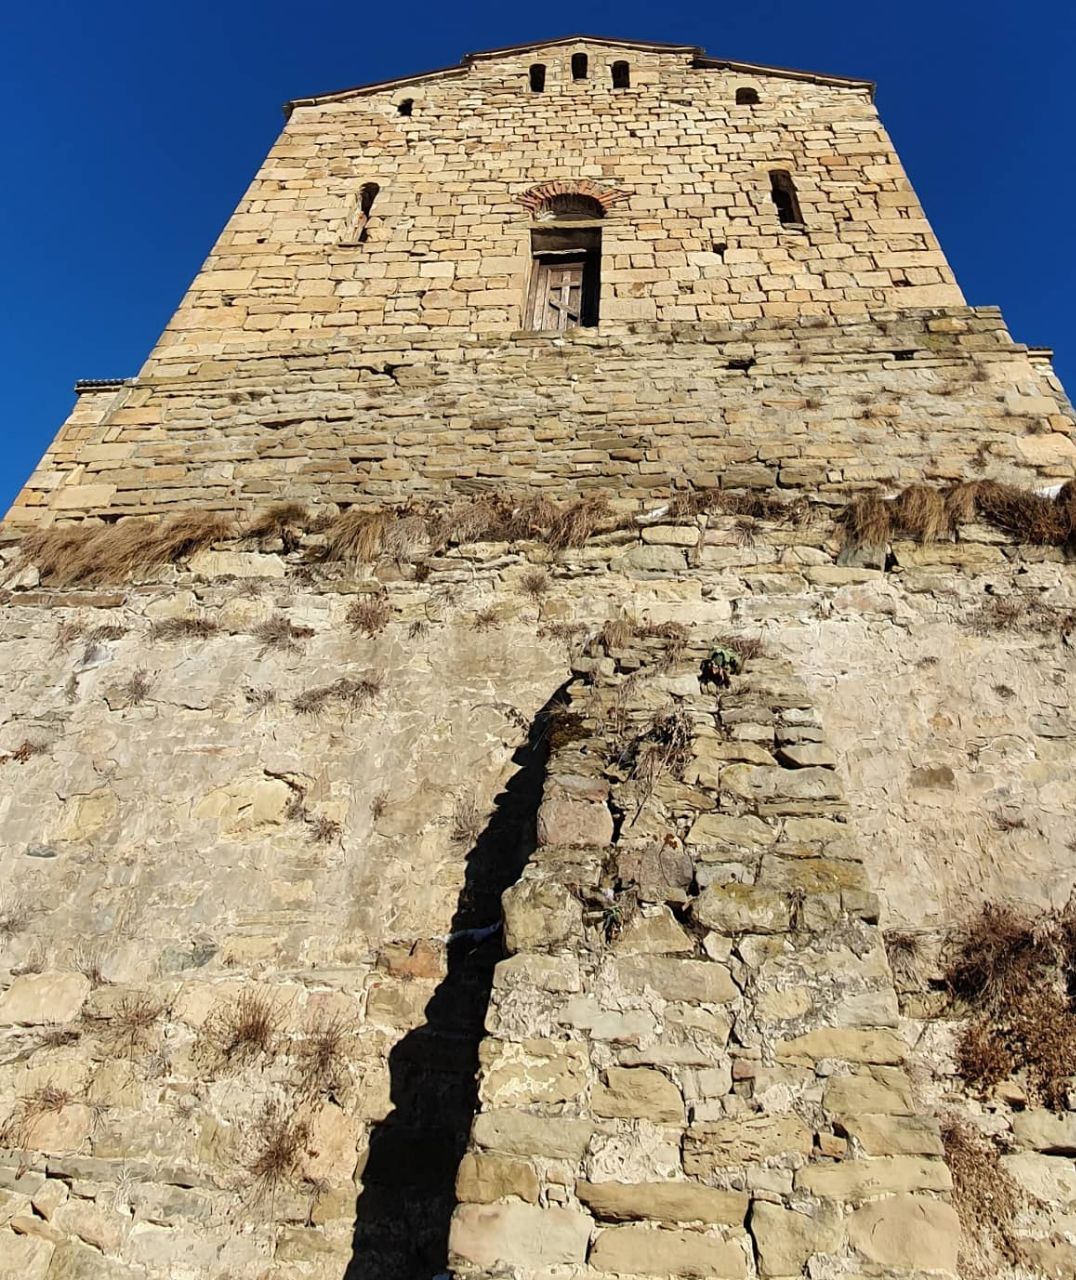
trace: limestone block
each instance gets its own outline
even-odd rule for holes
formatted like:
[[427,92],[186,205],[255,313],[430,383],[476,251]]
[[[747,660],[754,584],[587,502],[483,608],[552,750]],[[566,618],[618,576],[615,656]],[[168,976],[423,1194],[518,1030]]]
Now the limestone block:
[[1042,1109],[1034,1109],[1018,1113],[1013,1120],[1014,1136],[1019,1144],[1037,1151],[1061,1155],[1076,1155],[1076,1113],[1069,1112],[1061,1115]]
[[504,1266],[525,1268],[529,1270],[581,1264],[585,1261],[592,1225],[591,1217],[575,1210],[560,1207],[540,1208],[527,1204],[465,1204],[457,1205],[450,1227],[449,1254],[456,1262],[485,1267]]
[[[50,1264],[54,1256],[54,1243],[35,1235],[17,1234],[11,1231],[0,1229],[0,1276],[9,1277],[13,1280],[43,1280],[50,1271]],[[71,1271],[64,1272],[52,1270],[51,1275],[63,1274],[73,1279],[78,1273]],[[80,1274],[91,1280],[91,1272],[84,1272]]]
[[1016,1154],[1001,1156],[1001,1162],[1005,1170],[1017,1184],[1037,1199],[1069,1208],[1076,1205],[1076,1162],[1066,1157],[1023,1152]]
[[[775,844],[778,835],[777,828],[753,816],[738,817],[720,814],[703,814],[693,824],[686,841],[689,846],[710,845],[730,846],[747,849]],[[706,857],[704,852],[696,856]]]
[[823,1105],[826,1111],[837,1116],[856,1116],[866,1113],[910,1116],[915,1112],[910,1083],[902,1073],[892,1073],[889,1079],[879,1079],[872,1075],[847,1075],[830,1077],[824,1094]]
[[520,1043],[487,1040],[480,1044],[480,1097],[485,1106],[522,1107],[537,1103],[560,1103],[577,1099],[586,1087],[589,1075],[589,1056],[585,1043],[530,1039]]
[[187,566],[190,572],[204,578],[211,579],[227,576],[239,578],[284,578],[286,570],[284,562],[278,555],[248,552],[220,551],[202,549],[191,556]]
[[777,759],[784,765],[795,768],[818,767],[835,769],[836,758],[832,750],[825,745],[813,743],[800,743],[779,748]]
[[684,1138],[684,1168],[687,1173],[701,1177],[726,1167],[787,1155],[807,1156],[812,1149],[813,1133],[795,1115],[752,1115],[705,1124],[693,1125]]
[[624,1068],[611,1066],[604,1074],[604,1080],[596,1086],[591,1096],[591,1110],[597,1116],[628,1119],[646,1119],[658,1124],[683,1122],[684,1106],[679,1088],[660,1071],[644,1067]]
[[908,1194],[897,1194],[863,1206],[852,1213],[848,1221],[849,1243],[869,1261],[890,1267],[939,1271],[956,1274],[960,1231],[959,1220],[953,1206],[939,1199]]
[[116,493],[115,486],[106,484],[87,484],[83,485],[67,484],[60,487],[51,499],[51,503],[57,510],[80,511],[94,511],[109,507]]
[[293,794],[292,789],[281,779],[267,777],[263,774],[252,774],[209,792],[195,805],[193,813],[196,819],[218,819],[222,836],[237,838],[252,834],[268,826],[276,826],[286,821]]
[[862,1200],[874,1196],[919,1191],[949,1191],[953,1183],[948,1168],[942,1161],[916,1156],[895,1155],[830,1164],[815,1163],[800,1169],[795,1176],[795,1187],[812,1195],[841,1200]]
[[693,547],[698,543],[699,531],[696,527],[679,525],[654,525],[641,528],[641,535],[642,541],[647,544],[687,547]]
[[723,1280],[742,1280],[747,1274],[746,1257],[742,1247],[738,1242],[690,1231],[661,1228],[650,1229],[638,1225],[601,1229],[588,1260],[595,1271],[615,1275],[677,1277],[719,1277]]
[[114,1211],[109,1211],[98,1203],[79,1199],[71,1199],[57,1209],[52,1220],[56,1227],[66,1234],[75,1236],[105,1254],[115,1254],[120,1252],[128,1220]]
[[894,1032],[887,1030],[862,1030],[839,1028],[822,1028],[794,1038],[777,1042],[775,1049],[778,1060],[810,1064],[821,1059],[839,1059],[847,1061],[887,1065],[895,1065],[903,1062],[907,1052],[905,1044]]
[[836,800],[842,797],[840,782],[832,769],[812,767],[788,769],[742,764],[731,764],[721,771],[720,790],[747,800],[767,799],[808,800]]
[[416,981],[394,981],[385,979],[374,983],[371,987],[367,998],[366,1015],[371,1022],[380,1023],[395,1027],[410,1028],[418,1025],[423,1021],[425,1009],[435,990],[433,983]]
[[634,572],[651,573],[682,573],[686,566],[685,552],[675,547],[664,545],[640,545],[628,549],[624,554],[613,559],[609,564],[612,571],[630,574]]
[[739,992],[726,966],[715,962],[663,957],[634,957],[616,962],[616,978],[626,990],[637,993],[652,989],[667,1000],[703,1004],[722,1004],[736,1000]]
[[667,906],[661,905],[655,913],[633,915],[616,938],[612,948],[618,953],[632,955],[666,955],[678,953],[694,953],[695,945],[693,938],[675,919]]
[[71,1022],[77,1017],[90,991],[90,981],[80,973],[47,972],[39,974],[27,974],[16,977],[0,998],[0,1026]]
[[314,1111],[307,1121],[308,1127],[307,1141],[300,1163],[300,1175],[314,1183],[338,1184],[350,1180],[355,1172],[358,1144],[362,1126],[356,1117],[349,1115],[339,1106],[331,1102],[327,1102]]
[[617,1221],[644,1219],[667,1222],[696,1222],[738,1225],[743,1223],[748,1205],[746,1193],[718,1190],[697,1183],[672,1181],[645,1183],[594,1182],[576,1181],[575,1194],[598,1219]]
[[692,904],[692,915],[703,926],[726,934],[755,933],[770,934],[787,932],[790,927],[791,908],[787,894],[737,882],[712,885],[703,890]]
[[836,1252],[844,1239],[840,1222],[833,1210],[817,1209],[811,1214],[791,1210],[763,1201],[755,1201],[751,1207],[749,1227],[755,1243],[760,1275],[764,1277],[788,1277],[801,1275],[810,1258],[815,1254]]
[[556,947],[582,934],[582,903],[565,887],[557,881],[525,878],[505,892],[502,898],[505,946],[510,953]]
[[456,1199],[462,1203],[487,1203],[514,1196],[530,1203],[537,1203],[539,1192],[539,1182],[533,1166],[526,1161],[486,1152],[468,1152],[461,1160],[456,1182]]
[[473,1140],[481,1147],[509,1155],[575,1159],[581,1158],[594,1127],[589,1121],[564,1117],[541,1117],[517,1110],[490,1110],[480,1113],[475,1119],[472,1132]]
[[593,845],[602,847],[611,843],[613,836],[613,818],[607,804],[584,800],[563,792],[556,790],[544,798],[537,815],[537,832],[539,845],[558,845],[573,847]]
[[545,955],[521,952],[502,961],[496,967],[494,979],[494,989],[530,988],[549,993],[575,993],[581,989],[581,977],[578,959],[570,955]]
[[942,1156],[944,1152],[937,1124],[931,1119],[914,1116],[896,1116],[884,1114],[860,1114],[844,1121],[843,1125],[849,1137],[856,1138],[867,1155],[927,1155]]

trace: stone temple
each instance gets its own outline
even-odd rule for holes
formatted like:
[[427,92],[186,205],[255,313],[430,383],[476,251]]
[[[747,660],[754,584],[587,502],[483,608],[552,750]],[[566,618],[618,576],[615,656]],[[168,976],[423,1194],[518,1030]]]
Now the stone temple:
[[869,81],[728,61],[688,45],[573,37],[466,55],[459,66],[291,101],[284,129],[138,375],[77,383],[77,404],[3,523],[0,564],[0,1275],[29,1280],[541,1280],[702,1277],[724,1280],[909,1280],[1076,1275],[1076,922],[1067,905],[1076,875],[1074,417],[1045,350],[1015,341],[997,308],[968,306],[878,116]]

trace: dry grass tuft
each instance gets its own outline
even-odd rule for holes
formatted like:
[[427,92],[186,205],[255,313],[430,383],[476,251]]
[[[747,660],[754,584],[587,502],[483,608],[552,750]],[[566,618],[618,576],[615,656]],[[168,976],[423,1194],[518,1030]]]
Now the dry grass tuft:
[[876,550],[883,549],[889,542],[891,531],[890,512],[885,502],[876,496],[871,495],[854,500],[837,516],[837,522],[843,530],[846,546]]
[[594,639],[594,643],[607,652],[622,650],[630,646],[637,634],[639,625],[635,619],[625,615],[621,615],[605,621]]
[[473,630],[480,631],[495,629],[501,625],[501,619],[500,610],[495,606],[486,606],[472,614],[471,625]]
[[586,636],[588,629],[585,623],[549,622],[542,625],[538,632],[539,637],[557,640],[572,645],[580,643]]
[[301,543],[302,532],[310,522],[310,514],[306,507],[296,502],[282,502],[272,505],[257,515],[252,522],[243,532],[243,537],[262,541],[281,540],[285,554],[295,551]]
[[976,513],[983,520],[1013,537],[1018,542],[1039,545],[1060,545],[1069,540],[1073,529],[1072,512],[1067,504],[1013,486],[991,481],[981,481],[975,486],[974,501]]
[[737,653],[744,662],[768,656],[768,651],[762,637],[741,635],[723,634],[714,638],[712,647],[722,648]]
[[958,1069],[967,1082],[980,1090],[988,1090],[1003,1080],[1020,1076],[1032,1101],[1057,1109],[1064,1109],[1076,1061],[1076,1020],[1070,996],[1076,971],[1076,912],[1070,907],[1060,911],[1045,911],[1035,916],[1011,906],[988,904],[957,933],[945,977],[950,992],[968,1007],[970,1015],[957,1047]]
[[29,906],[24,898],[10,891],[5,891],[0,897],[0,939],[9,939],[21,932],[28,926],[33,914]]
[[329,1094],[338,1095],[345,1089],[350,1079],[349,1060],[349,1047],[354,1034],[353,1029],[340,1014],[317,1017],[309,1023],[295,1049],[295,1059],[298,1089],[305,1095]]
[[101,947],[84,941],[80,941],[75,952],[73,962],[75,969],[89,979],[91,986],[95,988],[107,984],[103,973],[104,959],[104,953]]
[[1022,1202],[1022,1195],[1000,1161],[998,1150],[986,1136],[970,1126],[953,1119],[942,1121],[941,1132],[946,1161],[953,1178],[953,1203],[961,1222],[960,1274],[968,1278],[994,1276],[999,1271],[992,1254],[998,1254],[1010,1264],[1021,1261],[1021,1251],[1012,1231]]
[[316,843],[330,843],[340,835],[342,828],[340,822],[323,815],[316,816],[307,818],[308,832],[310,839]]
[[346,615],[346,620],[352,630],[370,636],[376,635],[383,630],[391,618],[392,609],[385,595],[374,595],[358,599],[349,606]]
[[456,798],[452,814],[451,839],[454,844],[462,847],[471,848],[476,844],[485,826],[486,819],[479,807],[473,793],[467,793]]
[[947,987],[957,997],[973,1005],[1000,1012],[1018,1002],[1032,986],[1040,985],[1055,969],[1060,959],[1055,918],[1052,912],[1036,917],[1011,905],[988,903],[954,935],[951,957],[945,975]]
[[39,1121],[46,1115],[59,1112],[74,1100],[69,1091],[52,1084],[44,1084],[29,1094],[18,1099],[15,1108],[0,1132],[0,1139],[6,1145],[22,1150],[32,1149],[34,1131]]
[[148,1048],[151,1032],[165,1011],[165,1005],[146,993],[123,997],[112,1017],[106,1023],[106,1037],[116,1046],[125,1050],[128,1057],[133,1057],[137,1048]]
[[255,1201],[274,1198],[277,1192],[295,1176],[309,1138],[309,1130],[307,1125],[275,1103],[269,1103],[264,1107],[257,1120],[254,1138],[254,1154],[247,1169],[252,1179]]
[[204,638],[219,632],[219,623],[214,619],[203,615],[172,618],[155,621],[151,626],[149,634],[152,640],[175,640],[189,638]]
[[582,547],[593,534],[597,532],[609,515],[609,502],[602,494],[583,497],[565,507],[558,509],[549,527],[545,540],[553,550],[563,550]]
[[381,692],[383,687],[383,678],[377,673],[369,672],[358,678],[344,677],[330,684],[306,690],[293,699],[292,708],[300,714],[318,714],[334,704],[348,711],[361,709]]
[[111,687],[108,692],[110,697],[122,702],[128,706],[134,706],[141,705],[147,698],[153,687],[146,670],[142,668],[138,668],[127,681]]
[[211,543],[227,538],[235,532],[232,523],[216,513],[194,510],[157,521],[143,517],[130,517],[118,523],[100,526],[62,526],[33,533],[22,541],[23,561],[36,565],[43,579],[56,586],[116,582],[143,575],[165,564],[178,562]]
[[333,521],[326,532],[325,557],[329,559],[360,563],[373,563],[381,553],[385,519],[381,512],[362,509],[352,509],[342,514]]
[[262,654],[270,650],[283,651],[297,651],[300,647],[299,642],[314,635],[314,629],[303,626],[296,626],[285,614],[279,613],[254,627],[250,634],[262,644]]
[[532,568],[522,574],[520,580],[520,588],[524,595],[540,605],[542,600],[550,591],[552,584],[550,576],[544,569]]
[[45,754],[48,749],[47,745],[41,742],[36,742],[26,738],[13,752],[0,754],[0,764],[11,762],[21,764],[25,763],[35,756]]
[[920,940],[915,934],[903,931],[891,931],[884,934],[884,942],[889,962],[899,987],[917,987],[921,985],[920,965],[922,957],[922,946]]
[[891,516],[894,529],[920,541],[934,541],[950,532],[950,525],[944,497],[937,491],[925,485],[913,485],[900,493],[891,503]]
[[274,1058],[279,1049],[282,1014],[280,1007],[266,995],[258,991],[242,991],[233,999],[216,1005],[203,1025],[199,1053],[216,1069],[235,1069],[259,1057]]

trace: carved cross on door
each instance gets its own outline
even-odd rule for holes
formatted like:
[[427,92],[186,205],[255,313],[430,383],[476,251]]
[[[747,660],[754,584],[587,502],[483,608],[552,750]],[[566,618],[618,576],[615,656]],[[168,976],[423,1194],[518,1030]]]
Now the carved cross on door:
[[533,327],[540,330],[562,330],[579,326],[582,320],[583,283],[584,262],[581,258],[569,261],[543,262],[539,265],[536,282]]

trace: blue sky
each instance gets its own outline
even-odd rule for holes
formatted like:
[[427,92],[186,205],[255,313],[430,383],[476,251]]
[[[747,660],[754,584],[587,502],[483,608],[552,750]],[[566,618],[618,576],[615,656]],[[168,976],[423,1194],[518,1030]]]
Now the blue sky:
[[10,502],[70,409],[74,379],[133,375],[139,367],[283,123],[279,105],[288,98],[455,63],[465,51],[578,32],[701,44],[714,55],[876,79],[880,111],[971,304],[1001,306],[1016,340],[1056,348],[1056,369],[1076,389],[1074,105],[1070,71],[1076,54],[1076,7],[1068,0],[1014,6],[1010,1],[742,0],[738,4],[583,2],[547,11],[515,4],[345,3],[335,0],[188,0],[181,5],[113,0],[43,0],[33,6],[11,5],[0,27],[0,62],[5,90],[5,190],[0,205],[0,240],[7,252],[0,331],[3,448],[0,466],[0,511]]

